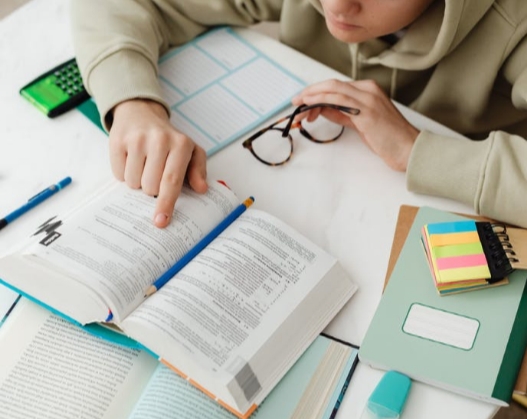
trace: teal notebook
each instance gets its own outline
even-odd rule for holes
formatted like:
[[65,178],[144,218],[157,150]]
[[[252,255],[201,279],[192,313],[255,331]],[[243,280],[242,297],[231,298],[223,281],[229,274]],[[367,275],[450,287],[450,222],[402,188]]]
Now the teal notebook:
[[[256,48],[229,27],[222,27],[207,32],[184,45],[168,52],[160,58],[158,75],[162,96],[170,107],[172,124],[195,141],[210,156],[247,133],[278,112],[291,105],[291,99],[305,87],[306,83]],[[94,102],[91,98],[79,106],[78,110],[101,129],[100,115]]]
[[359,352],[359,359],[372,367],[399,371],[417,380],[455,392],[499,405],[507,405],[511,397],[517,375],[527,343],[527,328],[524,323],[527,318],[527,272],[519,269],[509,276],[509,285],[466,293],[452,295],[447,298],[438,295],[421,244],[420,231],[424,224],[460,220],[464,217],[423,206],[418,212],[369,328]]

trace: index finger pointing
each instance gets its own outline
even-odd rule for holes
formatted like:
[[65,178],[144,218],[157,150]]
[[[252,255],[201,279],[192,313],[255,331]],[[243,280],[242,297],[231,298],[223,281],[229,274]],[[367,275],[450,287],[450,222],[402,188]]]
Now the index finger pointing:
[[179,151],[170,152],[167,158],[159,189],[159,196],[158,194],[154,218],[155,225],[162,228],[168,225],[172,217],[176,201],[181,192],[186,173],[187,168],[190,158],[187,154]]

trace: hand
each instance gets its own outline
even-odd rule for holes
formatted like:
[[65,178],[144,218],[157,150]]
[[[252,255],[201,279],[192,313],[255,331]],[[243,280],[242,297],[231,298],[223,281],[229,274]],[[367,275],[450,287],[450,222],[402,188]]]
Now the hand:
[[335,80],[328,80],[310,86],[293,99],[293,105],[298,106],[304,104],[328,103],[360,109],[359,115],[350,115],[330,108],[317,108],[301,115],[302,118],[312,121],[321,115],[338,124],[355,129],[371,150],[382,158],[389,167],[398,171],[406,171],[412,147],[420,131],[409,123],[402,115],[382,90],[374,81],[368,80],[350,82]]
[[206,175],[206,152],[189,138],[175,129],[171,124],[165,108],[157,102],[145,100],[130,100],[118,104],[114,109],[112,126],[110,132],[110,160],[113,173],[115,177],[135,189],[141,188],[146,194],[158,197],[153,221],[157,227],[164,227],[169,224],[176,201],[181,191],[185,176],[193,190],[202,194],[207,190]]

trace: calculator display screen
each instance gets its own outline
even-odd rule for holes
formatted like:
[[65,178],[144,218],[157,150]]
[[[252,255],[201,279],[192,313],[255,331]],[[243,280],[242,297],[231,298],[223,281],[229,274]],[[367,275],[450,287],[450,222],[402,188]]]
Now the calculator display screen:
[[83,85],[82,79],[75,59],[71,59],[42,75],[21,89],[19,93],[41,111],[51,117],[55,116],[77,105],[89,97]]
[[70,96],[62,89],[56,85],[57,76],[48,76],[48,77],[37,82],[25,88],[21,92],[21,94],[46,114],[59,105],[68,100]]

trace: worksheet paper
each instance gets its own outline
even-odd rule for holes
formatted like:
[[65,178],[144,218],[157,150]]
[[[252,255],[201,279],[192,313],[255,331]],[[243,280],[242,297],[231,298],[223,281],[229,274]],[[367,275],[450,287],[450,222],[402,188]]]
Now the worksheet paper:
[[247,133],[278,112],[291,104],[291,98],[305,87],[305,83],[296,77],[251,45],[230,28],[222,28],[204,34],[191,42],[164,55],[159,61],[159,78],[164,97],[171,109],[171,121],[175,127],[190,137],[210,155]]

